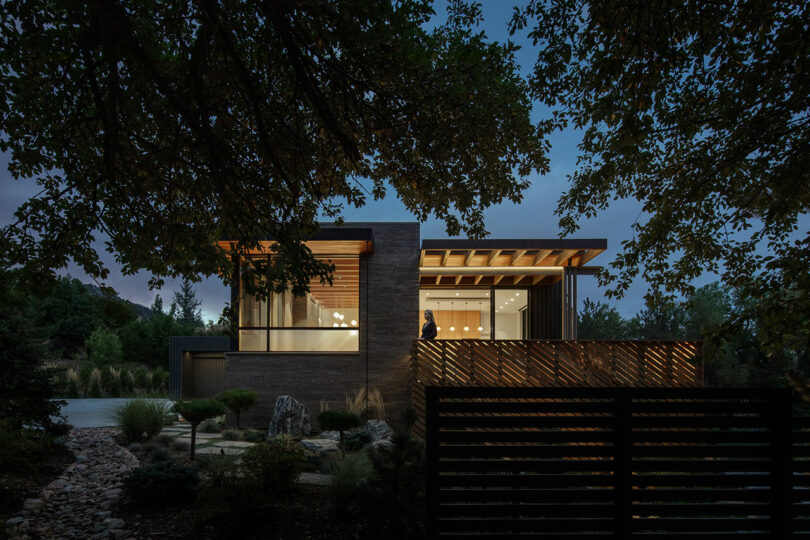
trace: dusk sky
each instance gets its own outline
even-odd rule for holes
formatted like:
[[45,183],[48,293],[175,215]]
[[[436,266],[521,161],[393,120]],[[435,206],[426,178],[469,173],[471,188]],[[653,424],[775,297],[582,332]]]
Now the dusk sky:
[[[551,139],[551,171],[548,175],[531,177],[532,186],[524,192],[524,200],[520,205],[504,204],[486,211],[486,222],[491,238],[556,238],[559,234],[559,228],[553,212],[560,196],[567,187],[568,177],[575,169],[579,135],[574,129],[555,134]],[[607,238],[609,249],[591,262],[596,265],[605,265],[613,259],[622,240],[630,236],[630,225],[638,219],[643,219],[637,201],[616,201],[596,219],[582,222],[580,230],[573,238]],[[111,269],[111,275],[106,283],[115,288],[121,297],[149,306],[157,293],[161,294],[167,306],[178,285],[177,281],[167,280],[166,286],[160,291],[149,291],[147,284],[149,275],[122,276],[110,253],[102,256]],[[33,181],[14,181],[7,170],[8,157],[0,155],[0,224],[9,223],[17,206],[38,191]],[[396,197],[396,193],[390,190],[385,201],[371,202],[362,209],[347,208],[344,214],[346,221],[411,221],[415,220]],[[484,4],[484,29],[491,40],[508,40],[507,24],[512,14],[512,3],[490,0]],[[229,292],[218,279],[212,278],[197,284],[196,290],[203,303],[203,319],[217,320],[225,302],[229,300]],[[643,307],[644,284],[638,282],[623,300],[611,302],[625,315],[632,315]],[[517,56],[525,75],[530,72],[536,57],[536,50],[524,36],[515,36],[515,41],[522,47]],[[587,296],[596,301],[605,299],[594,277],[581,277],[579,284],[579,305]],[[432,219],[421,225],[421,239],[447,238],[443,223]],[[73,265],[62,271],[87,283],[91,280]],[[533,114],[533,120],[542,119],[549,111],[537,105]],[[443,4],[439,3],[435,8],[439,16],[444,16]],[[717,278],[713,276],[705,276],[702,284]]]

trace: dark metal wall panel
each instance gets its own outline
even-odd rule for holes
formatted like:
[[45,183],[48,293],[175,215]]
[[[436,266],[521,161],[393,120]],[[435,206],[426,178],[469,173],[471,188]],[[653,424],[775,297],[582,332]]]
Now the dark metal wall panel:
[[174,400],[181,399],[184,393],[183,386],[183,352],[227,352],[231,350],[230,338],[226,336],[171,336],[169,340],[169,397]]
[[539,285],[531,288],[531,314],[532,328],[531,339],[561,339],[562,335],[561,325],[562,319],[562,281],[552,285]]

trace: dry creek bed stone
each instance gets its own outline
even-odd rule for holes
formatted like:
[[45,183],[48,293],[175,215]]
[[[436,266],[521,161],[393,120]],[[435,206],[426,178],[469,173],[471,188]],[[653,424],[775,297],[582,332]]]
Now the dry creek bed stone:
[[113,516],[111,510],[121,496],[123,478],[134,468],[138,467],[138,459],[126,449],[119,446],[113,438],[117,430],[110,428],[81,428],[72,430],[67,438],[66,445],[76,456],[76,461],[65,469],[60,476],[43,489],[38,498],[25,500],[23,510],[6,522],[6,531],[11,539],[125,539],[131,537],[124,521]]

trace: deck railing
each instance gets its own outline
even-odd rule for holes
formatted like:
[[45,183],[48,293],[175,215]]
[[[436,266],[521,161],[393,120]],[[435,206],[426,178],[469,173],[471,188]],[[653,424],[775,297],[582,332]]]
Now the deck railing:
[[417,414],[417,422],[414,427],[415,435],[424,436],[425,400],[425,386],[493,386],[558,387],[572,386],[597,387],[698,387],[703,385],[703,367],[699,355],[702,349],[701,341],[557,341],[420,340],[413,343],[411,367],[411,384],[412,404]]

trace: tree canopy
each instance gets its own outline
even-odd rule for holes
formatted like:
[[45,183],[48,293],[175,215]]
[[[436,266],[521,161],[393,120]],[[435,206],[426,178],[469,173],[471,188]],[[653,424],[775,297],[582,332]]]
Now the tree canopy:
[[806,1],[635,2],[571,0],[535,0],[515,11],[511,31],[527,29],[539,52],[530,83],[533,97],[554,110],[554,127],[571,126],[584,130],[578,166],[557,209],[564,234],[575,232],[582,217],[595,217],[615,199],[637,199],[643,208],[633,227],[633,235],[600,279],[613,296],[621,296],[637,276],[642,275],[651,286],[648,300],[660,304],[677,292],[689,297],[693,279],[708,271],[718,272],[724,282],[751,300],[727,322],[738,325],[758,319],[763,346],[773,350],[806,348],[810,337],[810,232],[797,229],[810,207],[810,5]]
[[45,275],[73,260],[91,276],[104,279],[108,273],[93,242],[103,234],[125,275],[146,269],[158,286],[165,276],[221,275],[230,280],[232,261],[216,243],[223,238],[233,240],[235,253],[243,253],[270,235],[276,241],[269,267],[244,265],[245,271],[265,274],[266,291],[291,287],[301,294],[313,276],[328,279],[329,265],[314,259],[300,240],[316,231],[319,214],[338,221],[344,204],[359,206],[391,189],[419,220],[432,215],[445,221],[449,234],[485,235],[482,210],[503,200],[520,201],[529,173],[547,171],[546,144],[529,117],[531,106],[526,83],[519,77],[512,43],[494,43],[476,29],[480,10],[452,1],[446,23],[428,30],[425,24],[433,13],[430,0],[377,1],[162,2],[153,0],[65,3],[48,0],[22,0],[1,4],[0,149],[9,152],[13,177],[38,183],[42,191],[18,209],[15,223],[3,228],[0,244],[3,262]]

